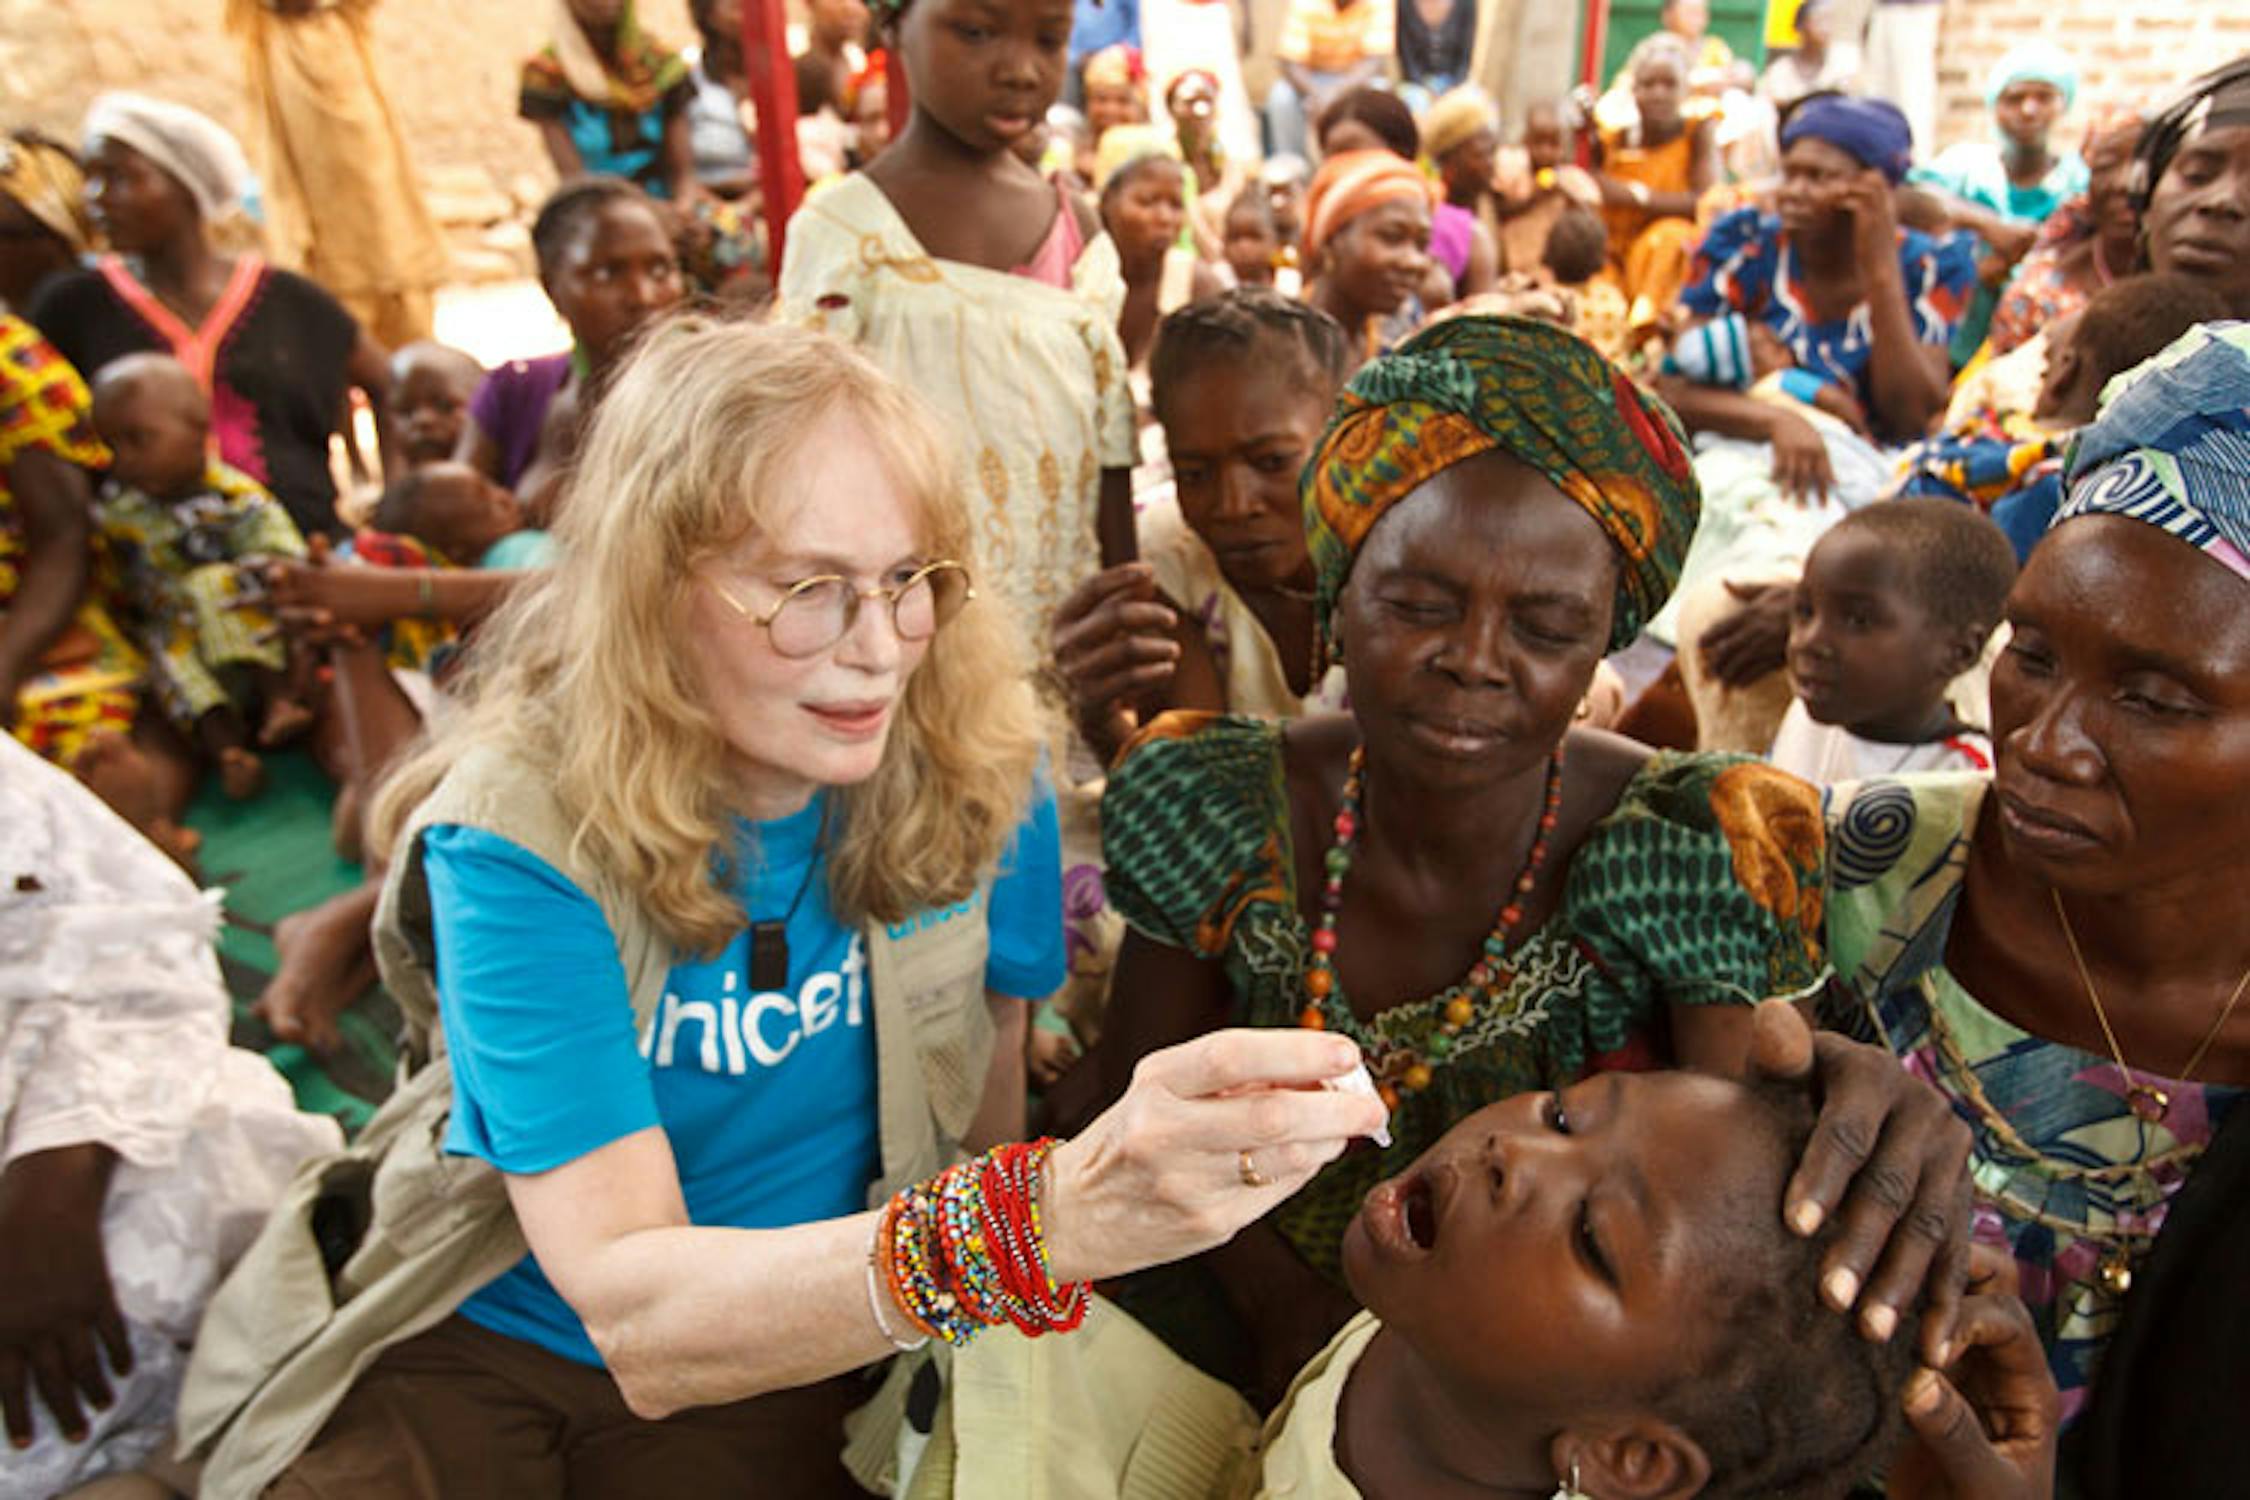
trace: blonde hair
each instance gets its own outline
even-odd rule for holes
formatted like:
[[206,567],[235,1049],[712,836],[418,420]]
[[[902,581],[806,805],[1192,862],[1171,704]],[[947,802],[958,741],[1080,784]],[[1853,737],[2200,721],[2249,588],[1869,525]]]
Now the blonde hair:
[[[544,772],[574,829],[573,852],[636,893],[651,918],[683,949],[711,954],[745,926],[745,913],[715,879],[713,852],[731,845],[726,743],[702,702],[684,647],[688,598],[698,566],[772,525],[788,500],[792,468],[825,416],[846,414],[913,502],[928,555],[971,561],[972,530],[953,455],[926,407],[854,349],[826,335],[787,327],[681,318],[653,330],[605,392],[586,437],[557,526],[561,559],[543,579],[517,591],[483,628],[476,643],[466,710],[401,765],[376,798],[372,847],[394,846],[410,814],[466,750],[496,746]],[[936,635],[908,682],[879,767],[866,781],[832,790],[828,891],[839,920],[892,920],[965,897],[994,867],[1024,813],[1045,734],[1023,634],[1011,613],[986,589]]]

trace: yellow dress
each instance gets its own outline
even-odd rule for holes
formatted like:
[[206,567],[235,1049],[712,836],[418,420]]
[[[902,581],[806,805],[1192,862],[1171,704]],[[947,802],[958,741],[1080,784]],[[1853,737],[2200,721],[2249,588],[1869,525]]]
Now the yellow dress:
[[[1675,304],[1686,283],[1699,230],[1693,219],[1657,216],[1636,205],[1610,205],[1602,210],[1609,231],[1611,268],[1629,304],[1628,320],[1635,329],[1650,326]],[[1684,193],[1692,190],[1699,119],[1691,112],[1681,137],[1656,147],[1638,146],[1625,131],[1604,134],[1604,170],[1613,177],[1645,186],[1653,193]]]
[[1038,639],[1052,610],[1073,587],[1100,568],[1096,524],[1101,470],[1132,467],[1137,456],[1134,410],[1116,324],[1124,289],[1115,249],[1105,234],[1080,252],[1068,291],[1019,276],[930,256],[880,189],[859,173],[816,189],[790,223],[777,315],[783,321],[827,329],[864,349],[876,362],[932,404],[956,444],[977,528],[978,584],[1010,600]]
[[370,19],[375,0],[322,0],[303,16],[281,17],[263,0],[229,0],[227,22],[241,44],[264,189],[265,227],[270,258],[285,269],[298,270],[337,297],[375,341],[391,349],[430,336],[434,291],[450,274],[451,254],[420,193],[408,152],[375,68]]

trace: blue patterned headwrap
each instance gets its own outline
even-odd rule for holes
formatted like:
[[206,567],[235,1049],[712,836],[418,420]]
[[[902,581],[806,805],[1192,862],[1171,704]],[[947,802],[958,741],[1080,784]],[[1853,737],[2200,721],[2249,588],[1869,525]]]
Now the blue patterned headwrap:
[[1903,113],[1889,101],[1820,94],[1798,107],[1780,133],[1784,151],[1801,138],[1820,139],[1850,154],[1866,166],[1881,171],[1893,185],[1903,182],[1912,158],[1913,143],[1911,127]]
[[2184,540],[2246,579],[2250,579],[2250,322],[2201,324],[2150,361],[2121,376],[2107,388],[2101,414],[2072,443],[2068,467],[2069,496],[2057,511],[2053,527],[2080,515],[2115,514],[2146,522]]

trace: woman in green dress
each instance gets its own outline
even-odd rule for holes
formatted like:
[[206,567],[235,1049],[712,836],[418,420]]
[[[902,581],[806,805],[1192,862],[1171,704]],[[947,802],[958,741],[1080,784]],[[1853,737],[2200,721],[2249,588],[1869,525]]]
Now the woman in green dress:
[[[1261,1226],[1204,1260],[1196,1285],[1145,1289],[1136,1309],[1158,1325],[1212,1323],[1215,1290],[1240,1322],[1220,1339],[1182,1351],[1270,1391],[1351,1314],[1337,1263],[1342,1230],[1367,1190],[1484,1103],[1609,1069],[1689,1064],[1732,1074],[1744,1068],[1751,1004],[1819,989],[1822,832],[1812,789],[1753,760],[1663,754],[1571,723],[1597,663],[1633,638],[1670,593],[1698,517],[1698,494],[1676,420],[1589,346],[1553,326],[1512,318],[1461,318],[1427,331],[1355,377],[1302,480],[1323,661],[1342,661],[1353,711],[1280,726],[1221,715],[1170,714],[1149,725],[1112,771],[1103,807],[1108,896],[1130,924],[1101,1055],[1109,1093],[1121,1092],[1141,1055],[1222,1025],[1313,1026],[1353,1036],[1393,1109],[1391,1146],[1351,1152]],[[1913,1199],[1948,1223],[1958,1176],[1911,1165],[1942,1134],[1941,1109],[1900,1091],[1908,1121],[1882,1139]],[[1875,1263],[1861,1235],[1831,1266],[1846,1306]],[[1920,1282],[1928,1247],[1885,1265],[1885,1314]],[[1833,1162],[1799,1184],[1833,1211]],[[1176,1321],[1158,1303],[1197,1298]]]

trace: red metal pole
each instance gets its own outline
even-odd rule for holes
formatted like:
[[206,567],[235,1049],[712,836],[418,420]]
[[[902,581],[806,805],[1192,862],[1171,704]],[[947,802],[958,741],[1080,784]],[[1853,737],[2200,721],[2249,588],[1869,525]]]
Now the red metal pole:
[[[1599,99],[1604,87],[1602,72],[1609,18],[1609,0],[1584,0],[1584,26],[1580,79],[1590,98]],[[1590,118],[1578,139],[1577,156],[1581,167],[1590,167],[1592,160],[1592,123]]]
[[787,46],[785,0],[744,0],[742,11],[742,47],[756,121],[761,193],[767,222],[771,272],[777,284],[785,248],[786,226],[804,195],[805,183],[796,138],[798,104],[793,67]]

